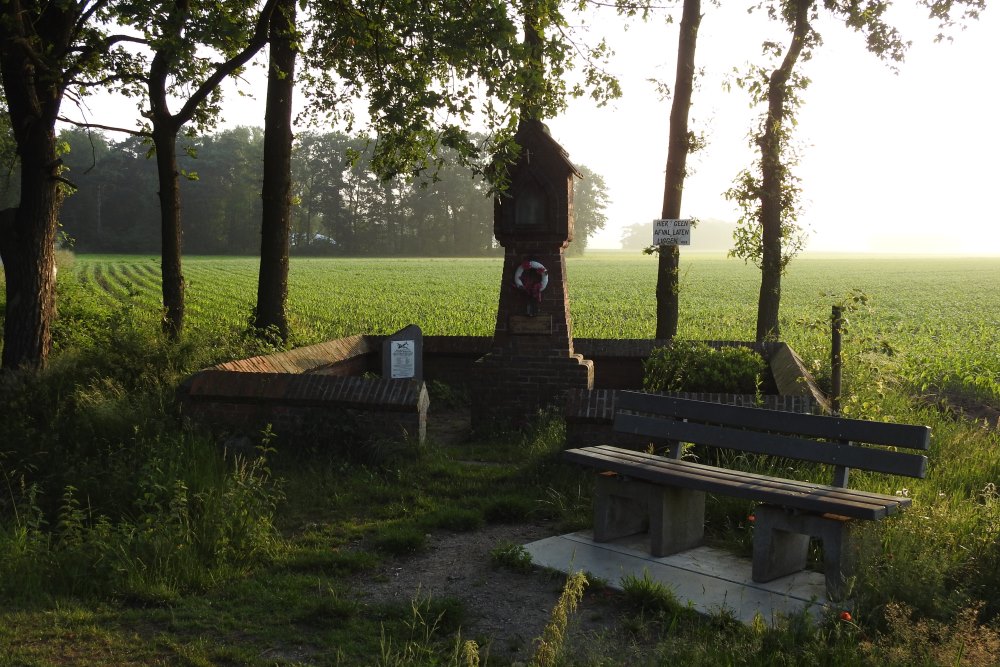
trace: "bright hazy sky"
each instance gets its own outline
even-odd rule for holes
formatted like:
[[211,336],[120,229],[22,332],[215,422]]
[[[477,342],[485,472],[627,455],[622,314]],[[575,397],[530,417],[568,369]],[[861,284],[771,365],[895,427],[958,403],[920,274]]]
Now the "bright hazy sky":
[[[831,20],[819,24],[824,43],[801,71],[811,78],[795,137],[805,146],[799,168],[806,211],[801,221],[810,229],[809,251],[952,252],[1000,255],[1000,220],[995,193],[1000,185],[1000,91],[994,71],[1000,60],[1000,12],[993,6],[963,32],[955,32],[953,42],[933,43],[936,27],[921,11],[898,12],[894,23],[913,44],[897,75],[865,49],[861,36]],[[677,28],[658,21],[609,34],[617,54],[614,71],[622,78],[624,97],[605,110],[576,102],[564,116],[549,123],[552,133],[569,151],[571,159],[604,174],[613,198],[607,230],[592,240],[592,247],[616,247],[623,226],[660,217],[670,101],[659,102],[647,79],[654,76],[673,85]],[[735,87],[727,94],[720,84],[727,74],[750,59],[760,62],[760,43],[765,34],[784,44],[789,40],[760,17],[750,17],[730,1],[720,8],[704,4],[696,61],[705,71],[692,108],[693,129],[704,132],[710,145],[688,161],[694,169],[684,188],[682,215],[736,221],[739,211],[721,196],[738,172],[753,160],[745,138],[758,112],[749,110],[747,94]],[[697,249],[697,230],[693,231],[692,251]],[[609,13],[604,26],[615,20]]]
[[[953,253],[1000,255],[1000,214],[994,193],[1000,188],[1000,93],[995,70],[1000,61],[1000,11],[991,7],[964,31],[954,31],[954,42],[933,43],[936,25],[904,0],[890,19],[913,44],[897,75],[864,48],[862,36],[827,18],[818,25],[825,42],[800,70],[811,79],[795,136],[805,146],[796,173],[801,177],[810,251]],[[608,69],[622,81],[623,97],[600,110],[586,99],[573,101],[565,115],[547,121],[553,136],[568,150],[571,160],[604,175],[611,197],[607,229],[591,239],[591,247],[617,248],[623,227],[660,217],[670,101],[661,101],[648,79],[655,77],[673,86],[678,27],[654,16],[647,24],[634,19],[626,31],[624,21],[608,10],[590,17],[594,34],[604,33],[616,54]],[[760,42],[767,37],[786,45],[789,37],[761,14],[747,15],[744,3],[726,2],[721,9],[705,1],[696,62],[705,71],[693,100],[691,128],[704,133],[710,145],[690,159],[681,215],[735,221],[739,211],[721,196],[738,172],[753,160],[746,138],[757,117],[743,90],[724,91],[722,83],[736,67],[743,68],[748,61],[762,62]],[[263,125],[263,94],[255,101],[230,96],[222,126]],[[134,102],[91,100],[93,121],[132,124]],[[697,229],[690,249],[697,251]]]

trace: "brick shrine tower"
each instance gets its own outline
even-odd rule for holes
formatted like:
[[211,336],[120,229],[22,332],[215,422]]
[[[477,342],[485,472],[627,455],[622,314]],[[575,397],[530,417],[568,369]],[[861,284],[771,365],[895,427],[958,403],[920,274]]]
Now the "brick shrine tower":
[[[537,120],[522,120],[515,139],[522,152],[509,172],[509,190],[496,198],[494,209],[494,234],[505,250],[495,331],[491,351],[477,362],[472,408],[472,427],[476,430],[527,426],[543,408],[561,404],[569,388],[593,388],[593,363],[574,353],[564,250],[574,237],[573,178],[582,176],[569,160],[567,152],[550,136],[547,126]],[[539,284],[543,274],[548,282]]]

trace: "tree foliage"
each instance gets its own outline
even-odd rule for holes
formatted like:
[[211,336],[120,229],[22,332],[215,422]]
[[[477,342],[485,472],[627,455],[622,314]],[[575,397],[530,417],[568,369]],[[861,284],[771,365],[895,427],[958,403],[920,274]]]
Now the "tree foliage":
[[[443,163],[436,155],[439,148],[448,149],[478,171],[485,171],[496,155],[507,155],[526,96],[530,95],[532,112],[541,118],[554,116],[565,107],[568,97],[589,94],[601,101],[620,95],[619,84],[600,67],[609,52],[603,42],[591,48],[573,41],[571,26],[558,0],[509,3],[501,0],[400,0],[387,12],[383,0],[361,0],[346,8],[342,3],[320,0],[312,3],[313,21],[323,29],[313,33],[305,55],[304,89],[312,101],[306,113],[314,120],[345,121],[351,132],[357,107],[349,101],[366,101],[367,133],[375,138],[370,161],[376,173],[386,176],[432,171]],[[522,40],[521,21],[529,13],[540,34],[540,55]],[[475,118],[485,126],[485,142],[473,142],[469,128]],[[566,81],[577,60],[582,64],[583,83],[571,85]],[[544,60],[544,71],[537,68],[537,58]]]
[[567,253],[573,255],[581,255],[585,251],[590,237],[605,227],[607,220],[605,213],[606,208],[610,200],[605,180],[602,176],[586,166],[578,166],[577,168],[584,178],[575,180],[574,187],[574,206],[575,234],[573,243],[567,248]]
[[[333,132],[303,132],[297,137],[292,157],[292,201],[290,241],[292,255],[381,256],[482,256],[497,253],[493,236],[493,207],[489,184],[462,163],[456,151],[442,150],[443,164],[434,177],[418,178],[402,175],[386,180],[378,177],[370,163],[374,142],[370,137]],[[127,137],[115,143],[101,134],[77,130],[65,130],[59,137],[70,149],[63,157],[69,177],[81,187],[64,202],[61,218],[64,231],[75,240],[75,247],[82,252],[157,253],[158,247],[159,213],[155,195],[158,184],[155,164],[145,158],[150,146],[142,137]],[[263,133],[259,128],[239,127],[201,136],[180,138],[177,145],[191,147],[190,154],[179,150],[179,169],[198,178],[180,181],[181,195],[184,201],[185,251],[194,254],[256,254],[260,248],[260,236]],[[577,238],[570,247],[585,246],[585,236],[596,233],[606,221],[607,190],[602,177],[583,165],[585,180],[576,182]]]

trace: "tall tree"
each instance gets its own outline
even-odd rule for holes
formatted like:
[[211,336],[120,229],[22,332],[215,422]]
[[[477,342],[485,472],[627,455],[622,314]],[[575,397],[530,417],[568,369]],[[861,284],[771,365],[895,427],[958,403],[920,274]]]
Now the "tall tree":
[[586,166],[577,165],[577,169],[582,174],[582,178],[574,183],[574,203],[575,235],[574,242],[567,248],[567,254],[582,255],[587,247],[589,237],[604,228],[607,220],[605,212],[609,199],[606,182],[602,176]]
[[[695,73],[695,57],[701,17],[700,0],[684,0],[678,43],[678,50],[674,92],[670,116],[670,125],[661,217],[665,219],[676,219],[680,217],[687,158],[694,146],[694,139],[689,130],[689,112],[691,106]],[[655,338],[660,339],[673,338],[677,331],[679,315],[679,249],[676,245],[659,247],[656,294],[657,306],[657,320]]]
[[289,334],[286,308],[289,262],[289,237],[291,210],[291,164],[293,136],[291,122],[295,64],[297,53],[295,30],[296,0],[280,0],[271,18],[270,31],[270,53],[265,120],[260,265],[254,327],[259,332],[275,332],[282,343],[287,342]]
[[[790,261],[803,245],[803,232],[797,224],[799,188],[797,180],[790,170],[797,160],[790,146],[790,116],[801,101],[797,93],[806,87],[808,80],[796,73],[794,68],[804,53],[806,58],[819,39],[811,24],[811,16],[814,12],[814,0],[792,0],[782,5],[782,17],[792,29],[791,40],[778,67],[768,74],[758,70],[757,80],[766,82],[754,89],[767,106],[754,140],[760,152],[759,176],[745,171],[738,181],[743,190],[730,190],[727,196],[742,203],[745,211],[736,232],[735,256],[759,259],[761,278],[755,339],[759,342],[780,339],[779,316],[781,277]],[[776,54],[779,47],[772,44],[767,46]]]
[[[128,69],[124,68],[113,80],[125,94],[145,97],[140,107],[147,124],[140,129],[113,128],[91,123],[74,123],[151,137],[154,148],[159,182],[159,199],[161,215],[161,276],[163,303],[163,330],[173,338],[179,337],[183,327],[184,311],[184,283],[181,258],[182,239],[180,183],[181,172],[178,165],[177,140],[182,128],[193,121],[197,129],[206,129],[213,124],[219,110],[221,95],[218,87],[227,78],[239,72],[267,43],[270,17],[278,0],[267,0],[259,10],[257,0],[228,0],[224,4],[211,0],[151,0],[115,3],[103,0],[108,5],[104,18],[139,32],[142,36],[131,39],[147,48]],[[177,100],[181,105],[179,111],[171,112],[171,102]],[[141,66],[151,52],[147,68]]]
[[[738,79],[736,83],[749,90],[753,103],[765,106],[759,127],[751,136],[751,143],[760,151],[755,170],[743,170],[726,196],[738,202],[744,211],[734,236],[736,242],[731,254],[757,264],[762,271],[755,339],[762,341],[780,338],[779,317],[781,277],[790,261],[804,245],[804,234],[798,222],[800,183],[791,170],[797,162],[797,155],[791,143],[791,129],[795,126],[794,112],[801,103],[800,94],[810,81],[795,69],[821,41],[814,27],[821,6],[847,25],[865,36],[867,49],[881,59],[901,63],[909,43],[903,40],[898,30],[886,22],[883,16],[892,3],[885,0],[847,1],[779,0],[767,6],[770,18],[779,18],[791,31],[791,41],[782,54],[781,46],[765,41],[764,51],[782,60],[770,73],[763,67],[753,67],[749,75]],[[943,31],[959,21],[975,19],[985,6],[985,0],[918,0]]]
[[0,4],[0,72],[21,170],[18,206],[0,213],[0,252],[6,276],[6,313],[4,325],[3,369],[44,366],[51,349],[51,323],[55,310],[54,244],[62,178],[54,126],[67,91],[91,85],[105,78],[130,57],[120,46],[129,37],[107,34],[97,16],[109,5],[109,0],[70,2],[28,2],[9,0]]
[[[207,124],[217,108],[219,85],[256,55],[266,43],[271,13],[278,0],[267,0],[246,40],[242,38],[249,9],[246,2],[200,3],[195,0],[177,0],[159,4],[152,27],[142,21],[148,21],[148,15],[132,16],[133,24],[151,30],[150,43],[154,51],[147,78],[148,110],[160,184],[161,232],[161,275],[164,312],[163,329],[172,337],[178,337],[182,331],[184,315],[184,283],[181,261],[182,236],[180,192],[176,145],[181,128],[197,116],[201,124]],[[229,57],[221,63],[213,63],[196,54],[200,45],[214,46]],[[188,87],[194,88],[177,112],[170,112],[169,95]]]
[[324,241],[335,239],[338,250],[342,250],[344,240],[335,230],[343,212],[346,187],[345,175],[350,138],[339,132],[303,132],[298,134],[292,162],[293,176],[292,181],[295,198],[300,202],[293,212],[294,223],[293,244],[296,250],[311,252],[310,246],[319,241],[321,245],[330,245]]

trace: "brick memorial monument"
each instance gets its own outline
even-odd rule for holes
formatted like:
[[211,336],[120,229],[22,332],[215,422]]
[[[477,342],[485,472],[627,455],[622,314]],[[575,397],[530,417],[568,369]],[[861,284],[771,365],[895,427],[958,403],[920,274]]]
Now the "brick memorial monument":
[[538,120],[523,120],[516,137],[521,152],[515,164],[508,170],[509,188],[494,201],[494,234],[505,250],[496,323],[491,350],[476,363],[476,385],[473,392],[472,425],[475,430],[509,427],[521,428],[529,424],[543,408],[561,404],[569,388],[593,389],[593,363],[574,352],[564,250],[573,238],[573,178],[582,176],[568,159],[568,154],[549,134],[547,127]]

